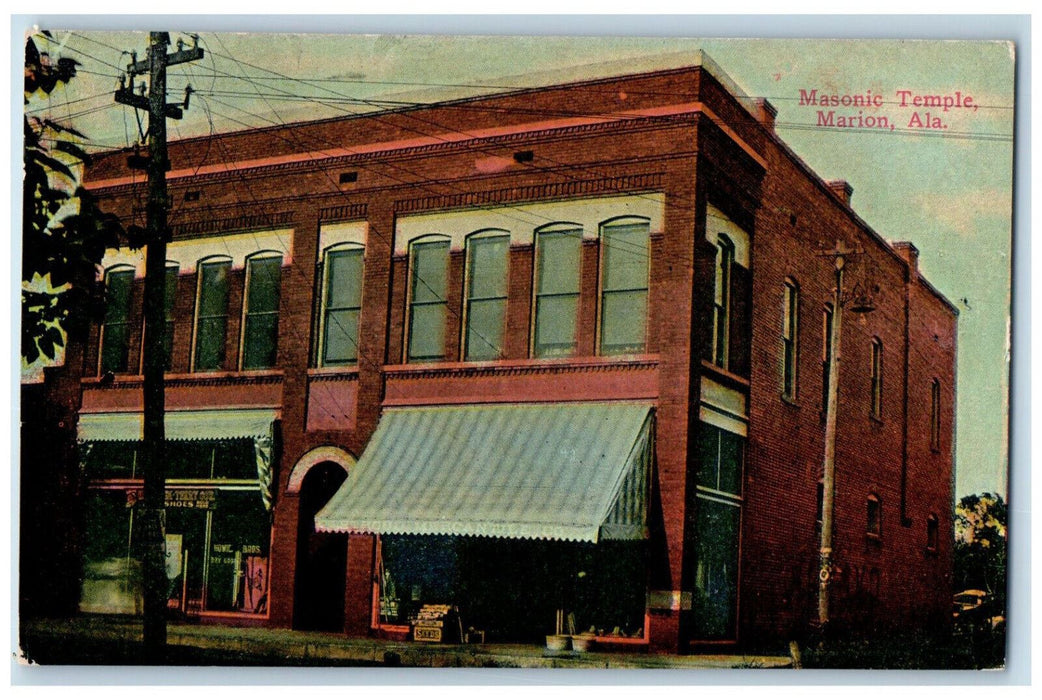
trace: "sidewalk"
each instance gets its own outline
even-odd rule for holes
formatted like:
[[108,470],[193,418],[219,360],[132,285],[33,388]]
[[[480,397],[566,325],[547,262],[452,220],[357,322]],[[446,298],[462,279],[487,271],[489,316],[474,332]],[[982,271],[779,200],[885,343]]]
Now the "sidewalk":
[[[679,655],[576,652],[550,656],[541,646],[516,644],[446,645],[349,638],[339,634],[272,629],[180,624],[168,624],[168,644],[171,648],[171,663],[183,665],[266,666],[383,666],[457,668],[501,668],[650,669],[791,668],[791,658],[781,656],[721,655]],[[22,658],[40,664],[92,664],[135,663],[141,639],[140,619],[86,616],[73,619],[31,621],[22,623]]]

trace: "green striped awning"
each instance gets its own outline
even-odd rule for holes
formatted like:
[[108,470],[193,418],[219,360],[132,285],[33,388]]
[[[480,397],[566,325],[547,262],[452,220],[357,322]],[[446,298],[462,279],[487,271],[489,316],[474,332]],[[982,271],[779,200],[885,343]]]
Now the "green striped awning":
[[[167,440],[206,440],[266,437],[270,435],[272,423],[277,418],[273,409],[213,409],[214,410],[167,411],[164,415],[165,434]],[[142,412],[115,412],[111,413],[80,413],[77,427],[79,440],[83,442],[112,441],[138,441],[143,439],[144,418]]]
[[568,404],[453,406],[386,409],[366,450],[338,492],[314,518],[317,531],[388,534],[481,536],[597,542],[601,539],[640,539],[646,537],[647,486],[651,448],[651,405],[624,403],[576,403]]

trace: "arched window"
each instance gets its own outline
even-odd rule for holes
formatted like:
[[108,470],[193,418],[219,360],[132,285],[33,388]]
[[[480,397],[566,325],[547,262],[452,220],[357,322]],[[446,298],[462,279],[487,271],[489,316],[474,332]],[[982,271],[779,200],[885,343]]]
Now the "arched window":
[[468,361],[493,360],[503,356],[503,340],[506,314],[508,263],[510,236],[509,232],[500,230],[489,230],[470,234],[466,242],[466,279],[464,321],[464,359]]
[[130,328],[129,320],[132,289],[134,277],[134,269],[128,266],[120,266],[108,269],[105,274],[106,311],[101,331],[100,344],[100,373],[112,372],[121,373],[128,371],[128,359]]
[[227,326],[229,279],[232,261],[229,257],[203,259],[198,265],[198,279],[193,360],[193,371],[219,370],[224,366]]
[[649,277],[649,244],[650,222],[646,219],[627,217],[606,222],[601,225],[601,296],[600,355],[640,353],[645,352]]
[[242,339],[241,366],[243,370],[275,367],[277,358],[282,255],[272,252],[260,252],[247,259],[246,285]]
[[450,240],[444,236],[425,236],[410,243],[409,278],[409,306],[407,356],[409,362],[442,361],[446,355],[445,342],[447,312],[448,265]]
[[870,494],[867,499],[866,522],[866,533],[870,536],[878,538],[882,535],[882,508],[880,498],[875,494]]
[[713,362],[718,366],[726,368],[728,364],[731,314],[731,282],[735,257],[735,245],[727,235],[719,234],[717,241],[717,251],[715,271],[713,331]]
[[540,228],[535,234],[535,260],[534,311],[532,353],[535,358],[573,355],[577,350],[576,328],[580,291],[580,268],[582,237],[581,225],[566,223],[554,223]]
[[164,339],[164,369],[168,372],[172,370],[173,352],[173,338],[175,329],[174,316],[174,307],[177,296],[177,289],[179,278],[179,264],[168,259],[165,270],[164,305],[165,330]]
[[326,250],[323,258],[322,312],[319,318],[320,333],[319,366],[331,366],[352,364],[358,361],[358,340],[364,266],[364,248],[357,244],[348,243],[334,246]]
[[937,516],[931,513],[927,518],[926,522],[927,526],[926,536],[927,540],[927,550],[932,551],[936,551],[938,544],[938,537],[939,521]]
[[785,281],[784,290],[783,333],[783,369],[782,392],[785,397],[795,399],[797,395],[798,382],[799,295],[799,287],[795,280],[790,278]]
[[873,338],[871,352],[871,416],[878,419],[882,418],[883,386],[883,346],[882,341],[878,338]]

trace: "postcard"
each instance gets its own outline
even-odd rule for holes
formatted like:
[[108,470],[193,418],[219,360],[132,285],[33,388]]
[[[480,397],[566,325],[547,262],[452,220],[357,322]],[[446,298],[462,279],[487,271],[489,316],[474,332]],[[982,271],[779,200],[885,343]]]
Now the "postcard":
[[88,31],[49,26],[26,35],[23,231],[19,617],[20,652],[26,664],[158,664],[570,668],[999,668],[1005,664],[1010,314],[1016,45],[1007,41],[837,40]]

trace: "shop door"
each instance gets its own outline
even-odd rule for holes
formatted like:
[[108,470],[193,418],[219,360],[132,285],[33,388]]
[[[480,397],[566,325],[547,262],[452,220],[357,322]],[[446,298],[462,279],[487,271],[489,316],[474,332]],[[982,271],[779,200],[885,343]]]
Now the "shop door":
[[334,533],[316,533],[314,527],[314,515],[327,503],[348,476],[342,467],[332,463],[323,463],[312,468],[305,477],[301,487],[299,505],[298,540],[294,620],[294,628],[306,630],[342,631],[344,623],[347,535]]

